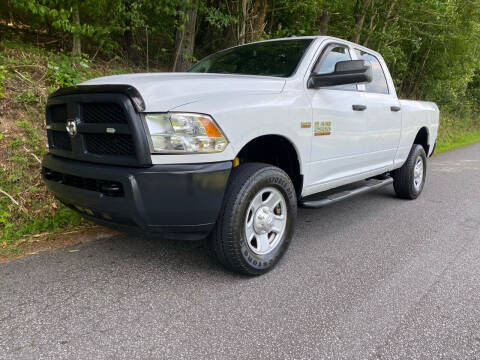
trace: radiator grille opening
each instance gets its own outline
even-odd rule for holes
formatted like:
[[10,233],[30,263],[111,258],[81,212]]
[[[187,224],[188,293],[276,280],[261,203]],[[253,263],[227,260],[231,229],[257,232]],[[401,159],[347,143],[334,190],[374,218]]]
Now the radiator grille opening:
[[71,151],[72,149],[71,141],[70,137],[67,132],[59,131],[51,131],[52,136],[52,144],[54,148]]
[[126,124],[128,123],[126,115],[124,111],[120,105],[115,103],[82,103],[82,121],[86,123],[107,123]]
[[127,134],[84,134],[85,142],[87,150],[90,153],[109,155],[135,156],[134,146],[132,136]]
[[50,113],[50,121],[56,123],[66,123],[67,121],[68,116],[67,109],[67,105],[65,104],[62,104],[58,105],[54,105],[49,107]]

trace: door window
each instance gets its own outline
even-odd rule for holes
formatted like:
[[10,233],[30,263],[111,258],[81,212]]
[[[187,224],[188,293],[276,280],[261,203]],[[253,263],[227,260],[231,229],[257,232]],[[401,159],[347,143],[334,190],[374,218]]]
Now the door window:
[[[325,74],[334,72],[336,64],[341,61],[345,61],[352,60],[348,48],[343,46],[337,45],[330,45],[320,58],[314,66],[313,73],[318,74]],[[356,84],[348,84],[346,85],[341,85],[333,86],[327,87],[331,89],[350,90],[357,90]]]
[[355,49],[356,54],[358,59],[370,61],[372,68],[372,72],[373,78],[371,82],[365,84],[365,91],[368,92],[378,93],[385,94],[389,94],[387,82],[381,65],[378,59],[374,56],[370,54],[360,50]]

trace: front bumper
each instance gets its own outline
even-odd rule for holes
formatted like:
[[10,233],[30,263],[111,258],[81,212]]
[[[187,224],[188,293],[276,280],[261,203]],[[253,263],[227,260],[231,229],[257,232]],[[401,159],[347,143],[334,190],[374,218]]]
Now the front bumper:
[[154,233],[166,238],[194,240],[203,238],[211,231],[217,219],[222,203],[225,190],[232,165],[231,161],[212,163],[172,165],[156,165],[145,168],[137,168],[96,164],[60,158],[48,153],[43,160],[43,177],[48,189],[62,202],[85,217],[98,223],[118,229],[140,233]]

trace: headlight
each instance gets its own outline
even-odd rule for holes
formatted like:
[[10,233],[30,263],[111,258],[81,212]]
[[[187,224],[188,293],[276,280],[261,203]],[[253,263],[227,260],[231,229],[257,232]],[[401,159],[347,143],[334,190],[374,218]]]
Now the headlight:
[[228,144],[227,140],[212,118],[208,115],[188,113],[160,113],[156,114],[146,114],[145,118],[150,134],[154,153],[199,153],[222,152]]

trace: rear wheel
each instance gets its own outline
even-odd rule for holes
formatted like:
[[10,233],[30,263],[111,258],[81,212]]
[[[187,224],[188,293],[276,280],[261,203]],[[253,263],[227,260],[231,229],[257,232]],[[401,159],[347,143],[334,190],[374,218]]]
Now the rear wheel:
[[293,184],[287,174],[277,167],[259,163],[246,163],[233,169],[224,199],[223,207],[215,228],[211,235],[211,243],[218,258],[223,265],[235,271],[250,275],[260,275],[272,269],[284,254],[290,242],[295,225],[297,208],[296,196]]
[[397,196],[407,199],[416,199],[422,191],[425,183],[426,175],[426,155],[422,145],[414,144],[404,165],[399,169],[395,170],[392,174],[394,181],[394,188]]

